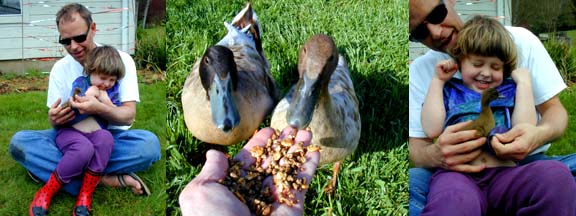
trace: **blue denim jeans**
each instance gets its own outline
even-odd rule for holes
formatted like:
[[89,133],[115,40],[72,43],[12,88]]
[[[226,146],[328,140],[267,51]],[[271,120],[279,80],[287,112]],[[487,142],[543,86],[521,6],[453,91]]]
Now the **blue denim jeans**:
[[[409,216],[419,216],[427,201],[427,197],[429,190],[429,182],[431,177],[433,173],[433,170],[422,168],[409,168]],[[529,156],[518,163],[521,165],[526,164],[534,161],[541,160],[554,160],[559,161],[567,165],[573,176],[576,175],[576,154],[573,154],[561,156],[547,156],[543,153],[540,153]],[[576,177],[574,177],[575,182],[576,181]]]
[[[159,160],[161,156],[159,140],[156,135],[149,131],[143,130],[110,130],[114,138],[114,145],[110,159],[103,174],[123,174],[145,170],[150,167],[153,163]],[[19,131],[12,137],[9,149],[12,158],[18,162],[34,175],[43,181],[46,182],[58,164],[62,156],[55,142],[57,132],[54,128],[46,130],[33,130]],[[63,189],[67,192],[73,195],[77,195],[81,185],[81,178],[74,178],[71,182],[64,185]]]

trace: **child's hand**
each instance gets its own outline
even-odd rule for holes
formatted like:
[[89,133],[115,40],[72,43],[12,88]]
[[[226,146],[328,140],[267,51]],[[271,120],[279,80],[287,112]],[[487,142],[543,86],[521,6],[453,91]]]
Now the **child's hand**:
[[439,62],[438,62],[435,68],[436,73],[435,77],[443,81],[447,81],[452,78],[454,74],[458,71],[458,67],[457,63],[452,60],[444,60]]
[[107,105],[110,105],[115,107],[117,106],[113,104],[106,91],[100,90],[100,96],[98,97],[99,101]]
[[85,94],[85,96],[92,96],[98,98],[100,97],[100,89],[98,87],[94,86],[90,86],[86,91]]
[[517,83],[515,84],[527,83],[531,83],[531,75],[527,68],[518,68],[513,71],[512,71],[511,75],[512,79]]

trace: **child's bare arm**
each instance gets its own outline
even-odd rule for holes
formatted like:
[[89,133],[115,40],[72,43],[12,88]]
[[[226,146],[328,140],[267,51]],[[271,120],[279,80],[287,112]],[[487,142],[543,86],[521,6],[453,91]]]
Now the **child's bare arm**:
[[107,105],[109,105],[115,107],[117,106],[114,104],[113,103],[109,97],[106,91],[101,90],[100,95],[101,96],[97,98],[103,103]]
[[443,92],[444,84],[451,79],[454,74],[458,69],[457,64],[451,60],[446,60],[438,63],[435,69],[436,73],[430,84],[423,106],[421,114],[421,121],[424,131],[429,138],[437,138],[442,132],[444,123],[446,116],[446,112],[444,107]]
[[537,117],[533,94],[532,84],[530,72],[525,68],[518,68],[512,72],[511,77],[517,83],[515,100],[514,111],[512,115],[512,126],[520,123],[528,123],[536,126]]

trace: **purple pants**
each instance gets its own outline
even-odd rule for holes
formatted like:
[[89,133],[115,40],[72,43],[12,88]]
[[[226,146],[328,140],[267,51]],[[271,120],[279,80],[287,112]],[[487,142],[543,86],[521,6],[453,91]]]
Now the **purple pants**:
[[111,133],[107,130],[103,129],[90,133],[84,133],[72,128],[62,128],[58,130],[56,138],[56,143],[59,149],[63,154],[62,158],[55,169],[63,183],[69,183],[73,178],[81,175],[87,169],[94,173],[102,173],[106,167],[110,157],[114,142],[114,139]]
[[488,168],[482,172],[474,174],[466,174],[440,169],[435,172],[430,181],[430,191],[427,198],[428,202],[422,211],[422,215],[440,215],[444,216],[455,215],[461,216],[476,215],[524,215],[528,216],[549,215],[555,215],[572,216],[576,214],[576,184],[568,168],[562,163],[557,161],[543,160],[516,167],[508,167]]

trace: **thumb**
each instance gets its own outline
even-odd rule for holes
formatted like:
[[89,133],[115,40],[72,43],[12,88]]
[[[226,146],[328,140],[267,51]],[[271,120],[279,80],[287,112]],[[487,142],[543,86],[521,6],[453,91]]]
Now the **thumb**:
[[206,154],[206,161],[201,171],[197,176],[208,180],[212,180],[217,181],[226,177],[226,171],[228,168],[228,161],[226,157],[222,152],[215,150],[209,150]]
[[499,142],[504,143],[509,143],[513,141],[514,141],[515,138],[521,135],[521,131],[513,127],[513,128],[506,132],[501,134],[495,134],[495,136]]

